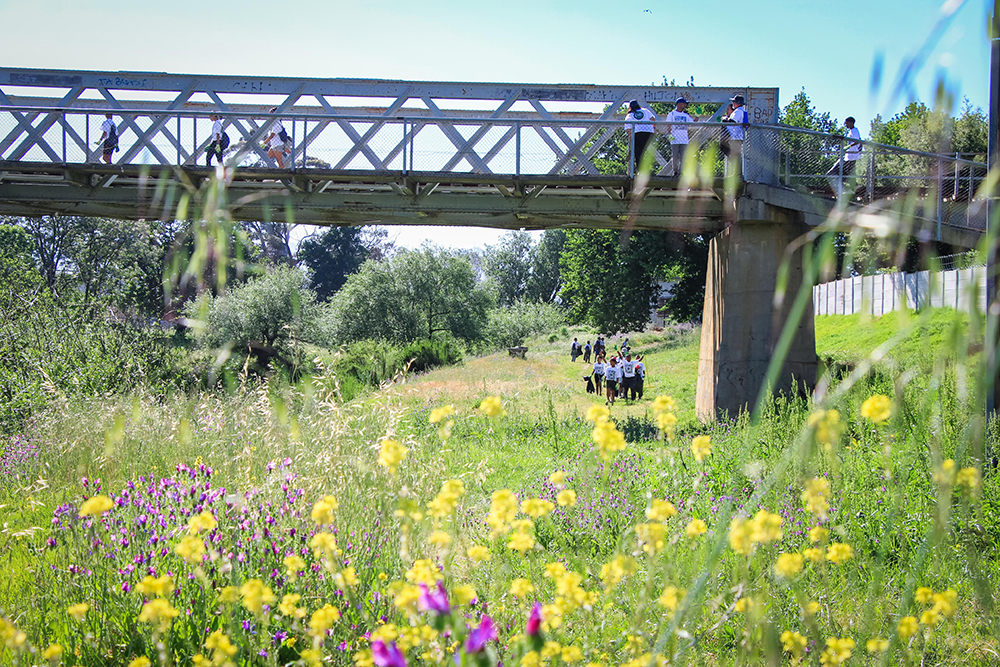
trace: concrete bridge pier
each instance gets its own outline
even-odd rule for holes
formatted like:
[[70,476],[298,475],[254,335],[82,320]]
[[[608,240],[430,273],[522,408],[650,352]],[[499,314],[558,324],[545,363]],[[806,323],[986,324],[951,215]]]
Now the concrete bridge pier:
[[[733,417],[742,409],[752,409],[766,377],[771,358],[803,280],[802,251],[798,248],[791,255],[787,288],[782,303],[775,305],[775,290],[778,273],[790,244],[807,231],[804,211],[774,205],[767,200],[773,189],[758,189],[757,197],[746,193],[736,201],[736,221],[717,235],[710,243],[703,318],[696,409],[699,419],[708,422],[725,410]],[[812,298],[810,289],[809,302],[773,389],[787,393],[811,391],[816,382],[817,368]]]

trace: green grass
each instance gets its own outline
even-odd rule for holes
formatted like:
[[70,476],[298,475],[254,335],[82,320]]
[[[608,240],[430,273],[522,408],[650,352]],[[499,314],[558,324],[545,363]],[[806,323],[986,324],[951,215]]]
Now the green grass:
[[[992,579],[1000,574],[1000,492],[989,474],[975,499],[931,476],[949,456],[961,467],[981,464],[983,439],[975,392],[967,388],[979,358],[964,355],[972,324],[948,311],[932,311],[917,319],[816,318],[818,352],[855,368],[904,327],[916,325],[870,372],[827,387],[825,408],[837,408],[845,433],[829,452],[817,442],[806,421],[816,406],[780,398],[768,404],[755,425],[747,417],[705,427],[693,418],[700,330],[671,330],[631,336],[635,351],[647,354],[646,401],[615,406],[611,416],[622,426],[651,424],[653,397],[670,393],[677,401],[677,439],[634,439],[606,465],[594,452],[586,409],[604,401],[584,393],[583,364],[569,361],[568,340],[593,335],[582,328],[528,342],[527,361],[495,353],[415,377],[344,404],[336,400],[334,376],[318,376],[298,386],[248,385],[233,394],[86,396],[56,401],[25,433],[40,445],[40,467],[27,478],[3,480],[0,490],[4,529],[0,536],[0,609],[39,649],[54,641],[79,652],[80,665],[124,664],[140,653],[158,660],[150,627],[138,621],[141,599],[120,586],[136,582],[147,567],[175,573],[180,591],[171,601],[182,611],[166,640],[176,664],[187,664],[212,629],[224,630],[238,646],[239,664],[283,664],[312,642],[303,621],[215,603],[219,587],[261,577],[280,595],[296,591],[309,612],[330,601],[345,615],[321,646],[333,664],[346,664],[368,645],[360,636],[386,615],[396,624],[448,628],[460,639],[468,632],[462,614],[432,621],[426,614],[396,612],[387,599],[416,558],[430,558],[441,564],[447,588],[471,584],[483,603],[467,611],[475,624],[484,604],[502,632],[497,655],[513,666],[530,646],[520,636],[530,604],[507,593],[512,577],[529,578],[546,606],[575,594],[595,596],[547,631],[547,639],[579,647],[588,663],[647,665],[646,652],[672,655],[679,665],[773,664],[782,661],[780,632],[796,629],[812,642],[807,664],[816,664],[827,637],[850,637],[858,643],[849,664],[884,664],[863,649],[867,638],[893,636],[898,618],[925,610],[912,596],[917,585],[958,592],[957,614],[906,647],[894,643],[887,664],[993,665],[1000,649]],[[484,525],[494,491],[509,488],[523,497],[556,498],[548,475],[563,469],[580,502],[534,522],[535,549],[521,557]],[[309,572],[296,582],[281,576],[286,550],[296,549],[318,566],[344,560],[316,558],[301,540],[313,530],[308,508],[322,494],[336,495],[338,543],[360,579],[348,602],[332,576]],[[790,582],[773,575],[777,555],[810,547],[805,531],[814,523],[802,509],[802,484],[817,475],[831,481],[830,539],[852,545],[855,556],[845,564],[817,563]],[[166,553],[130,572],[150,535],[135,523],[151,510],[129,505],[112,511],[106,528],[72,519],[83,495],[82,477],[101,480],[101,492],[116,494],[138,478],[136,497],[161,487]],[[759,507],[782,517],[784,536],[742,557],[727,546],[730,514],[754,515]],[[212,560],[195,569],[172,553],[190,513],[208,506],[220,520]],[[662,547],[650,555],[637,543],[635,530],[652,498],[668,498],[677,508]],[[213,467],[214,475],[197,483],[226,491],[213,501],[178,493],[151,480],[173,479],[185,488],[192,483],[178,463]],[[466,489],[453,514],[439,520],[428,517],[428,504],[447,479],[460,479]],[[879,426],[861,416],[861,403],[876,392],[895,398],[893,419]],[[394,475],[378,464],[380,441],[388,435],[410,450]],[[607,588],[601,568],[617,556],[633,560],[636,572]],[[448,404],[456,406],[451,436],[445,441],[428,419],[431,409]],[[675,618],[655,601],[667,584],[691,593]],[[561,560],[581,579],[558,590],[544,567]],[[296,646],[269,647],[259,631],[265,625],[299,638]],[[475,410],[483,398],[502,395],[507,415],[492,420]],[[714,452],[703,464],[691,456],[691,437],[710,434]],[[88,600],[94,607],[82,627],[67,619],[67,605]],[[492,559],[477,565],[464,553],[474,543],[489,547]],[[692,518],[705,520],[709,533],[692,541],[683,532]],[[451,548],[434,547],[426,538],[437,528],[452,535]],[[735,609],[742,596],[757,601],[750,614]],[[126,547],[108,540],[123,531],[134,538]],[[53,528],[52,511],[65,503],[69,510]],[[819,614],[803,618],[803,604],[818,602]],[[427,635],[425,649],[449,648]],[[420,664],[420,650],[412,650],[409,663]]]

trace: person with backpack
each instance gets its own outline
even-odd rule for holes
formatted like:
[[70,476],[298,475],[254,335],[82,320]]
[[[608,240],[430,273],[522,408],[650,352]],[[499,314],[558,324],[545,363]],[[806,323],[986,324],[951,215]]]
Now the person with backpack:
[[577,357],[581,355],[581,350],[577,338],[574,338],[571,347],[571,361],[575,362]]
[[617,357],[612,357],[609,364],[605,366],[606,406],[613,406],[616,398],[618,394],[619,384],[621,377],[621,371],[617,366]]
[[596,393],[598,396],[603,395],[603,383],[605,371],[605,361],[603,355],[597,355],[593,367],[593,376],[596,389]]
[[[280,118],[272,122],[270,133],[265,141],[268,145],[268,156],[276,161],[280,169],[284,169],[285,144],[289,139],[287,132],[284,127]],[[277,112],[277,106],[269,110],[272,114]]]
[[629,109],[625,119],[625,130],[631,139],[634,149],[631,156],[633,167],[633,174],[637,173],[642,163],[642,158],[651,140],[657,131],[654,122],[658,120],[655,114],[649,109],[643,106],[636,100],[630,100]]
[[590,341],[588,340],[585,345],[583,349],[584,363],[590,363],[592,349]]
[[101,124],[102,135],[98,143],[103,149],[103,161],[107,164],[111,164],[113,153],[118,150],[118,137],[116,125],[113,121],[113,114],[107,113],[105,121]]
[[211,138],[212,140],[207,149],[206,158],[206,166],[212,167],[212,157],[217,157],[218,163],[221,167],[223,164],[223,159],[224,151],[228,148],[230,141],[228,135],[222,130],[222,120],[220,116],[214,114],[209,116],[213,122]]

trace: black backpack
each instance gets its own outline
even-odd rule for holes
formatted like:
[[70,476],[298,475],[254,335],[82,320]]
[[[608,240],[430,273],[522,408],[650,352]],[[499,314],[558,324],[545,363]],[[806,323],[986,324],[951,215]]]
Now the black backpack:
[[223,132],[220,138],[220,146],[222,150],[226,150],[230,144],[230,139],[227,133]]
[[112,148],[116,151],[119,149],[118,140],[117,130],[116,126],[112,121],[111,128],[105,141],[105,145]]
[[288,134],[283,125],[282,125],[280,131],[278,135],[282,142],[289,142],[290,138]]

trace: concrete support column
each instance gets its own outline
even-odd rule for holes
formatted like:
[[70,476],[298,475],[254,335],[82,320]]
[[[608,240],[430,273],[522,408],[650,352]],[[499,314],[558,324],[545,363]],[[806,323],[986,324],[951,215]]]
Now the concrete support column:
[[[741,220],[722,231],[710,244],[703,318],[696,409],[700,420],[712,420],[724,409],[733,417],[743,408],[751,409],[766,378],[771,358],[803,279],[802,251],[798,250],[792,255],[784,301],[776,309],[774,301],[777,276],[789,244],[807,231],[806,225],[794,220],[774,221],[783,215],[766,215],[773,220]],[[817,361],[815,347],[814,310],[810,291],[810,299],[774,389],[785,392],[811,390],[816,383]]]

